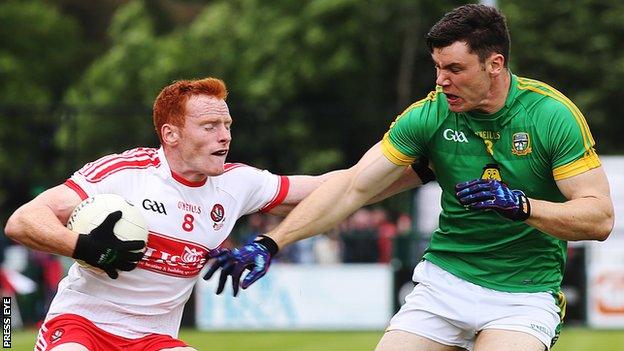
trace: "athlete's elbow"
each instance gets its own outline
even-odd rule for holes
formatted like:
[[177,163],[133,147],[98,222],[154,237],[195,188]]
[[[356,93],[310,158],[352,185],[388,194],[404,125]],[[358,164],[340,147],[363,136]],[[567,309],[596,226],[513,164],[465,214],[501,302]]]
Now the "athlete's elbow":
[[605,230],[603,231],[595,231],[597,232],[593,233],[593,238],[591,239],[598,241],[605,241],[609,236],[611,232],[610,230]]
[[611,209],[603,212],[598,220],[593,223],[590,230],[591,234],[591,239],[599,241],[605,241],[610,235],[614,227],[614,213],[612,207]]
[[22,232],[23,232],[22,227],[20,224],[20,218],[21,214],[19,209],[13,213],[7,221],[4,228],[4,232],[7,237],[15,241],[21,242],[20,239]]
[[614,227],[614,215],[612,211],[609,215],[607,215],[599,226],[597,226],[596,235],[596,240],[601,241],[605,241],[610,235]]

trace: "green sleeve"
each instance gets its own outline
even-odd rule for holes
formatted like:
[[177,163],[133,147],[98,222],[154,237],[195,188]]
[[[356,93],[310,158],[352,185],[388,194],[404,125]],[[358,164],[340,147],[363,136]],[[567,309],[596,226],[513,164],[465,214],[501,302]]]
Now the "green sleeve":
[[579,174],[600,165],[598,158],[594,150],[594,141],[583,115],[573,103],[567,99],[562,101],[550,100],[546,100],[545,104],[540,111],[540,115],[537,120],[547,121],[547,131],[544,135],[548,135],[547,145],[555,180],[564,179]]
[[387,158],[394,163],[400,165],[413,163],[417,157],[428,155],[428,142],[438,126],[442,115],[439,101],[440,95],[436,92],[431,92],[426,98],[413,104],[394,120],[382,141],[382,149]]

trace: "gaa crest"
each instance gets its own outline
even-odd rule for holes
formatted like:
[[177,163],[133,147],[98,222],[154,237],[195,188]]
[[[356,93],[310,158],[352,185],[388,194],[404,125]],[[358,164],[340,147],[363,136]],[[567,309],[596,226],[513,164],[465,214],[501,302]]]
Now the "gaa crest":
[[222,228],[224,224],[220,221],[223,221],[225,214],[224,207],[220,204],[215,204],[212,209],[210,213],[211,218],[214,222],[213,224],[213,228],[214,230],[218,230]]
[[528,133],[524,132],[521,132],[513,134],[512,139],[512,153],[519,156],[526,155],[532,151],[530,143],[530,138]]

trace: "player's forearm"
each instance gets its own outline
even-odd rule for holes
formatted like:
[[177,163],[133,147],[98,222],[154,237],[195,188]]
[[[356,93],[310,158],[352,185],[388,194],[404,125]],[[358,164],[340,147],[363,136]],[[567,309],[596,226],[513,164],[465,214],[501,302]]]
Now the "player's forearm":
[[334,227],[356,210],[400,177],[403,168],[392,166],[391,170],[387,171],[383,169],[388,161],[379,162],[375,157],[370,157],[348,170],[332,177],[297,206],[279,226],[267,234],[281,247],[302,239],[324,232]]
[[19,208],[8,220],[5,228],[5,232],[8,237],[26,246],[36,250],[67,256],[71,257],[78,237],[78,235],[65,227],[48,207],[44,205],[37,205],[30,203]]
[[363,205],[367,200],[365,195],[359,192],[347,191],[350,186],[349,178],[341,174],[331,178],[293,209],[289,215],[282,221],[278,227],[266,234],[274,239],[280,248],[299,240],[306,238],[325,231],[332,228],[356,209]]
[[393,183],[371,199],[367,201],[366,205],[368,205],[381,201],[394,195],[402,192],[422,185],[422,182],[418,175],[413,171],[411,167],[407,166],[404,170],[400,178]]
[[290,185],[288,193],[286,197],[282,203],[269,211],[270,214],[281,216],[286,216],[297,205],[310,194],[325,182],[335,176],[346,172],[347,170],[342,169],[340,170],[333,171],[317,176],[302,176],[304,175],[289,176]]
[[531,207],[531,217],[525,222],[544,232],[561,239],[570,241],[585,240],[605,240],[611,232],[614,222],[614,215],[610,200],[607,198],[586,197],[568,201],[564,203],[556,203],[534,199],[530,199]]

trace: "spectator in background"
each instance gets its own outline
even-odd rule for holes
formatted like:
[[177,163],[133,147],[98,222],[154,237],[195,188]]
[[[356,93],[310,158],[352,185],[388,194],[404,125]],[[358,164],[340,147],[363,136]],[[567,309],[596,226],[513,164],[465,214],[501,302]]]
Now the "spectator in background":
[[421,235],[417,235],[413,230],[411,217],[404,213],[398,215],[396,222],[396,231],[397,231],[392,244],[392,264],[395,269],[402,269],[408,267],[412,267],[417,264],[420,259],[423,255],[423,251],[418,251],[419,245],[419,241],[422,240]]
[[360,208],[353,215],[348,218],[345,230],[341,232],[341,236],[343,252],[343,262],[348,263],[372,263],[377,262],[379,257],[378,238],[378,233],[372,222],[371,210],[367,208]]
[[0,230],[0,290],[4,291],[7,286],[7,282],[5,274],[4,276],[3,266],[5,258],[5,250],[8,246],[9,245],[9,241],[4,234],[4,232]]
[[[301,255],[302,253],[301,249],[303,245],[302,242],[298,242],[297,245],[293,245],[289,247],[289,248],[278,253],[275,258],[276,262],[289,263],[301,263],[302,261]],[[274,229],[279,223],[280,219],[274,216],[266,215],[264,217],[264,224],[265,232]]]
[[[26,274],[28,273],[27,269],[29,264],[28,253],[24,248],[16,245],[11,245],[9,240],[2,240],[4,243],[0,250],[0,292],[3,296],[12,297],[12,308],[11,313],[12,317],[11,324],[14,329],[19,329],[24,325],[28,326],[38,321],[38,317],[34,310],[43,303],[43,299],[36,299],[36,291],[40,286]],[[0,233],[0,239],[6,239],[1,232]],[[26,317],[23,320],[22,316]]]
[[266,214],[257,212],[249,215],[238,225],[234,228],[232,234],[228,238],[221,246],[224,248],[231,248],[231,247],[252,242],[256,237],[265,231]]
[[335,228],[322,235],[315,237],[313,250],[315,261],[319,264],[336,264],[341,263],[342,253],[342,244],[340,238],[340,231],[336,228]]
[[405,235],[413,231],[412,224],[412,220],[410,216],[404,213],[401,213],[398,217],[396,222],[397,230],[397,234],[401,235]]
[[372,221],[372,226],[376,229],[377,233],[378,259],[378,263],[390,263],[393,256],[393,243],[397,233],[397,226],[389,220],[387,212],[381,208],[376,208],[371,211]]
[[10,291],[9,290],[9,282],[7,277],[4,271],[5,249],[9,246],[9,241],[5,236],[3,231],[0,231],[0,292],[2,292],[2,296],[9,296]]
[[63,266],[58,256],[38,251],[31,251],[29,255],[30,262],[34,275],[29,277],[36,281],[39,287],[40,299],[35,301],[34,307],[38,324],[42,323],[44,318],[57,291],[58,285],[65,274]]

